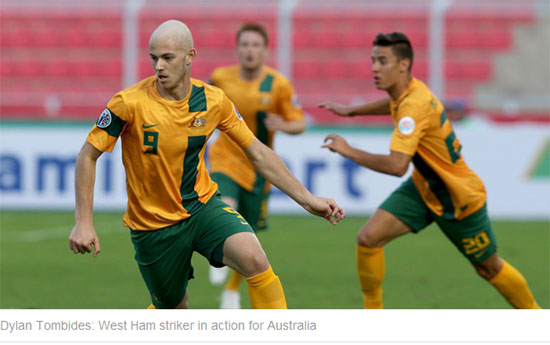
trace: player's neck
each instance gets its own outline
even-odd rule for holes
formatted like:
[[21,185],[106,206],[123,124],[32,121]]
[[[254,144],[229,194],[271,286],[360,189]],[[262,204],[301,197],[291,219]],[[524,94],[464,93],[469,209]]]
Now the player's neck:
[[410,74],[406,78],[402,78],[397,81],[394,85],[386,90],[392,100],[397,100],[407,89],[410,83],[412,78]]
[[241,66],[240,70],[240,74],[241,78],[248,81],[252,81],[260,77],[262,73],[263,69],[263,65],[260,65],[260,66],[254,69],[246,69]]
[[180,101],[186,98],[189,92],[191,83],[189,78],[184,78],[176,87],[172,89],[168,89],[164,88],[159,84],[157,82],[157,89],[162,97],[172,101]]

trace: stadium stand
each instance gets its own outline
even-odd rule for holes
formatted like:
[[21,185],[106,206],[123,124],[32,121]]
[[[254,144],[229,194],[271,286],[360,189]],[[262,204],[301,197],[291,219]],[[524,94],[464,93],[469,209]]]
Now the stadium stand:
[[[123,2],[101,2],[101,7],[91,1],[82,1],[80,6],[44,6],[39,3],[22,7],[23,0],[17,6],[2,2],[0,6],[0,78],[0,112],[4,119],[44,118],[91,120],[99,114],[111,95],[122,88],[123,6]],[[334,118],[326,112],[317,110],[315,104],[328,99],[348,103],[368,100],[382,96],[371,83],[370,58],[371,43],[378,32],[402,31],[408,34],[415,48],[414,75],[426,79],[428,72],[428,11],[426,6],[364,6],[358,1],[346,6],[311,6],[311,2],[298,1],[292,17],[292,58],[293,80],[302,104],[312,120],[318,123],[333,122]],[[480,86],[502,84],[501,75],[496,76],[495,68],[504,69],[494,57],[514,54],[518,50],[517,31],[537,25],[536,6],[513,7],[493,6],[496,1],[486,0],[487,5],[476,8],[454,5],[448,10],[445,20],[445,59],[446,99],[460,101],[483,108],[483,98],[475,92]],[[267,64],[275,65],[276,34],[278,10],[275,4],[263,0],[263,6],[240,7],[227,5],[208,7],[197,2],[194,6],[174,7],[173,3],[148,3],[141,9],[139,19],[139,78],[152,74],[146,46],[151,32],[164,19],[175,18],[187,22],[194,34],[198,57],[192,71],[194,77],[207,80],[211,71],[218,66],[237,62],[234,49],[234,33],[243,20],[256,21],[266,25],[270,32],[272,53]],[[492,86],[491,96],[501,91],[497,86]],[[497,108],[498,100],[492,100],[489,107]]]

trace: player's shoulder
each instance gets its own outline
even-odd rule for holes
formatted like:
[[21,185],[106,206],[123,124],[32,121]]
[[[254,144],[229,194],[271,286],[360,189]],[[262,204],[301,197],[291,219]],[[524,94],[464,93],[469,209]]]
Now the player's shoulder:
[[274,83],[282,85],[286,85],[291,84],[289,80],[285,75],[273,68],[268,66],[264,66],[263,68],[264,70],[264,74],[267,76],[271,76],[271,78],[273,78]]
[[146,93],[153,87],[155,87],[156,76],[150,76],[133,84],[130,86],[116,93],[121,95],[125,98],[139,97],[142,93]]
[[211,75],[211,81],[213,81],[216,79],[228,79],[238,77],[239,73],[239,65],[232,65],[228,66],[224,66],[218,67],[214,69]]
[[420,111],[424,111],[426,107],[430,107],[432,100],[433,96],[431,92],[427,86],[421,81],[417,79],[413,78],[406,92],[406,95],[399,104],[399,109],[406,109],[410,111],[412,109],[417,109]]
[[191,78],[192,96],[193,96],[193,89],[199,93],[204,93],[205,98],[207,98],[209,103],[220,103],[224,100],[225,95],[224,91],[218,87],[201,80],[193,78]]
[[135,83],[128,87],[120,91],[113,96],[111,102],[123,102],[126,106],[130,106],[134,104],[139,103],[144,97],[148,97],[150,94],[150,90],[155,87],[156,76],[151,76]]
[[417,78],[412,78],[411,83],[409,90],[409,97],[406,98],[409,103],[415,104],[420,106],[429,105],[432,100],[433,96],[432,92],[427,86],[427,85],[420,80],[416,79]]

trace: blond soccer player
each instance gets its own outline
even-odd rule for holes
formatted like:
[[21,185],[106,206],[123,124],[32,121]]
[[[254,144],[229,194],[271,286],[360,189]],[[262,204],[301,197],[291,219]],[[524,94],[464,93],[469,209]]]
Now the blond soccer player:
[[100,242],[93,225],[93,195],[96,162],[103,152],[112,150],[120,136],[122,143],[122,156],[127,178],[128,205],[122,223],[129,228],[138,266],[151,296],[152,308],[187,308],[187,285],[193,274],[191,259],[193,252],[198,252],[216,266],[227,265],[236,270],[246,278],[252,308],[286,308],[286,301],[280,280],[274,273],[265,254],[252,229],[242,216],[217,196],[218,187],[210,178],[205,166],[204,154],[207,141],[216,129],[228,135],[245,153],[257,171],[311,213],[325,218],[335,225],[345,213],[333,200],[314,196],[293,177],[279,157],[255,137],[238,114],[233,104],[222,90],[190,77],[191,65],[196,56],[191,32],[185,24],[179,21],[171,20],[161,24],[150,36],[149,53],[155,74],[118,93],[112,98],[89,134],[78,156],[76,167],[76,200],[75,223],[69,238],[70,249],[75,253],[93,253],[94,257],[100,253]]

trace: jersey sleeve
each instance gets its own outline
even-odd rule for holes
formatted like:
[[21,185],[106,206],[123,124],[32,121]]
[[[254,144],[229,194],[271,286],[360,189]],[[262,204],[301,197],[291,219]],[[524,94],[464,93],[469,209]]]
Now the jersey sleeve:
[[280,90],[279,101],[279,105],[280,115],[287,121],[303,121],[303,115],[301,107],[297,99],[297,96],[291,84],[286,79],[281,85]]
[[390,150],[412,155],[415,153],[420,139],[424,136],[429,125],[428,112],[423,110],[422,106],[416,104],[412,102],[405,102],[399,107],[397,115],[395,118],[395,127],[393,132],[390,146]]
[[116,94],[109,102],[107,106],[97,120],[94,126],[87,137],[87,141],[97,149],[103,152],[112,152],[118,138],[124,130],[129,120],[129,112],[121,94]]
[[254,135],[248,127],[240,114],[234,105],[223,92],[223,99],[221,105],[221,119],[217,127],[217,128],[225,133],[236,143],[242,148],[248,147],[252,142],[254,138]]

